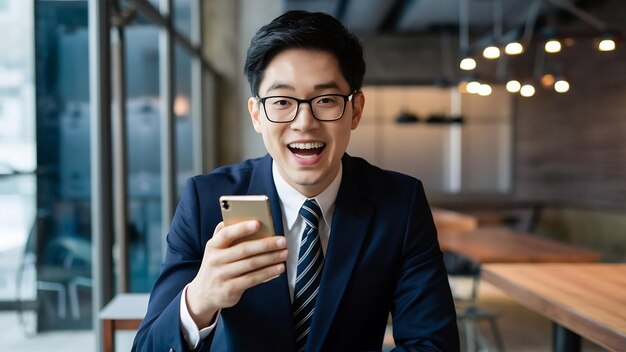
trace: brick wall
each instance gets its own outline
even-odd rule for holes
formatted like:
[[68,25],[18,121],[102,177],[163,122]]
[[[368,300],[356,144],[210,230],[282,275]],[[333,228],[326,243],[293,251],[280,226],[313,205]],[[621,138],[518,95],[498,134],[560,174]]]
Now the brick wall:
[[[613,53],[601,53],[593,50],[589,40],[580,40],[578,44],[563,51],[556,58],[569,76],[571,87],[570,93],[561,94],[539,88],[536,95],[530,98],[516,97],[515,106],[515,190],[518,197],[527,198],[547,199],[572,205],[607,209],[626,209],[626,47],[624,43]],[[601,18],[620,25],[623,21],[611,20],[621,13],[621,19],[626,17],[626,2],[611,1],[598,11]]]

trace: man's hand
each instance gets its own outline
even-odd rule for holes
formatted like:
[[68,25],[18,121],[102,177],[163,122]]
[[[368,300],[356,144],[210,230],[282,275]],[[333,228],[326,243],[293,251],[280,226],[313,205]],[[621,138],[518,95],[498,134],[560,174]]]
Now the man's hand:
[[259,221],[253,220],[226,226],[222,222],[216,227],[213,237],[207,242],[201,266],[197,275],[188,286],[186,300],[189,312],[194,321],[200,329],[209,326],[214,316],[219,309],[230,307],[236,304],[245,290],[249,288],[279,276],[285,269],[284,262],[287,258],[286,239],[282,236],[275,236],[232,244],[258,231],[260,227]]

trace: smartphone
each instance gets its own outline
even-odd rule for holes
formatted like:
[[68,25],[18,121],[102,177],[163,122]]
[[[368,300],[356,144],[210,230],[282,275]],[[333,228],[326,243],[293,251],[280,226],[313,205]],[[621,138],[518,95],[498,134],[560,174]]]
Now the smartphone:
[[268,197],[264,195],[231,195],[227,196],[221,196],[219,200],[222,215],[225,225],[231,225],[242,221],[251,220],[258,220],[260,223],[260,228],[258,232],[233,243],[234,244],[244,241],[267,237],[275,235],[275,231],[273,225],[271,210]]

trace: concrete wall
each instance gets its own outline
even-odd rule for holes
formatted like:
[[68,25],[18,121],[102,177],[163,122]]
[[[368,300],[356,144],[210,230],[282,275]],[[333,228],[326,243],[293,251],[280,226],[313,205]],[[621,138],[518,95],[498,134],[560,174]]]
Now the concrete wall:
[[205,54],[220,76],[218,99],[219,103],[217,154],[217,165],[235,163],[247,158],[263,155],[265,150],[260,137],[254,132],[247,110],[247,100],[250,94],[247,82],[243,74],[243,67],[247,48],[253,35],[261,26],[280,14],[282,6],[281,1],[263,0],[205,0],[203,19],[204,27]]
[[441,50],[440,37],[436,35],[405,35],[401,36],[379,35],[370,35],[361,37],[364,48],[364,55],[367,66],[367,71],[365,77],[365,83],[372,85],[383,84],[387,85],[410,84],[433,85],[438,77],[444,75],[449,79],[456,79],[457,51],[458,45],[456,40],[450,40],[450,53],[444,55]]
[[241,108],[239,114],[245,122],[243,124],[239,134],[242,144],[242,150],[241,151],[243,159],[262,156],[266,154],[266,150],[260,135],[255,132],[252,126],[247,108],[247,101],[251,94],[248,83],[243,73],[243,68],[247,50],[251,39],[259,28],[272,20],[283,12],[282,7],[282,1],[268,0],[239,0],[241,6],[240,10],[241,20],[239,28],[240,32],[239,52],[241,57],[239,71],[239,85],[240,89],[238,93]]

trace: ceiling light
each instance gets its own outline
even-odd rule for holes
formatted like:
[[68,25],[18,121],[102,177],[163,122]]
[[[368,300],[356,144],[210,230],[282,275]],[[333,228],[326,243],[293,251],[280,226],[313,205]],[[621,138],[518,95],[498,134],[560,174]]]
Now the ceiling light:
[[524,49],[521,43],[517,42],[511,42],[506,45],[505,49],[505,53],[509,55],[518,55],[522,53],[523,53]]
[[599,38],[594,39],[594,45],[597,50],[605,52],[608,51],[614,51],[617,46],[617,42],[623,40],[622,36],[613,32],[607,32]]
[[605,39],[599,40],[597,44],[597,49],[600,51],[611,51],[615,50],[616,46],[616,42],[612,39],[606,38]]
[[501,43],[503,24],[503,20],[502,1],[492,1],[493,8],[492,11],[494,17],[493,34],[493,38],[492,43],[487,46],[483,51],[484,58],[492,60],[499,58],[501,54],[501,50],[495,43]]
[[488,84],[481,84],[479,88],[478,94],[481,96],[488,96],[492,93],[492,89],[490,85]]
[[515,80],[511,80],[507,82],[506,86],[506,90],[511,93],[516,93],[520,91],[521,85],[519,81]]
[[472,70],[476,68],[476,62],[473,58],[469,57],[465,57],[467,58],[462,59],[460,63],[460,68],[463,70]]
[[564,93],[569,91],[570,87],[569,82],[564,79],[561,78],[554,83],[554,87],[555,91],[560,93]]
[[563,44],[567,47],[571,47],[575,45],[576,44],[576,40],[575,39],[571,37],[568,37],[563,39]]
[[529,84],[524,84],[520,89],[520,94],[524,97],[532,97],[535,93],[535,89],[533,85]]
[[466,89],[468,93],[475,94],[479,93],[481,85],[479,82],[475,81],[472,81],[467,84]]
[[500,50],[497,46],[491,45],[490,45],[483,50],[483,56],[487,59],[496,59],[500,57]]
[[561,51],[562,46],[559,40],[555,39],[551,39],[546,42],[544,48],[547,53],[557,53]]
[[467,91],[467,86],[468,82],[464,81],[460,81],[457,86],[458,91],[465,94],[465,93],[469,93]]
[[541,78],[541,83],[543,87],[548,88],[552,87],[553,86],[555,82],[555,78],[553,74],[547,73],[548,74],[544,74]]

